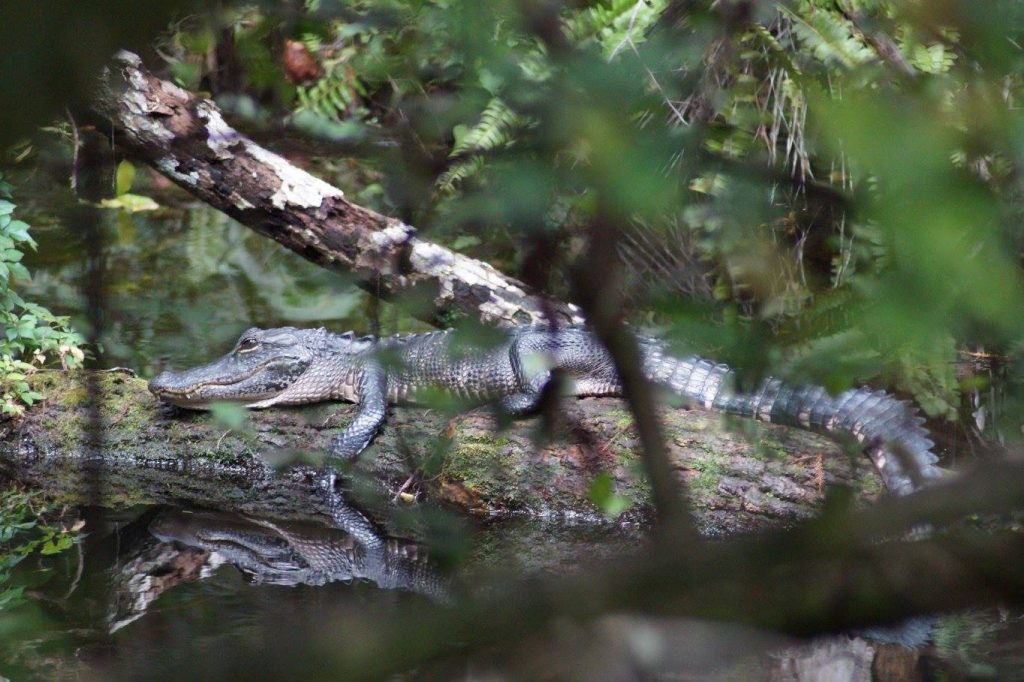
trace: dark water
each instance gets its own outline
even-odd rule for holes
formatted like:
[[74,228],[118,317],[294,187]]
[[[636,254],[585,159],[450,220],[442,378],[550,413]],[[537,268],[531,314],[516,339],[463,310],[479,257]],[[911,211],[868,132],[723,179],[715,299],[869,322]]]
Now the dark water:
[[[316,636],[318,622],[343,629],[347,618],[370,624],[403,615],[409,608],[448,603],[458,594],[470,591],[483,575],[517,576],[526,571],[562,572],[586,555],[590,559],[636,548],[639,540],[611,527],[584,526],[573,528],[523,520],[472,531],[473,546],[458,566],[445,571],[423,545],[381,537],[381,545],[332,525],[256,518],[209,510],[152,507],[106,511],[99,526],[93,526],[81,552],[74,549],[54,557],[36,557],[18,566],[11,581],[32,586],[29,602],[11,611],[0,610],[0,673],[12,678],[175,677],[169,671],[186,670],[193,674],[231,673],[248,665],[230,652],[260,651],[262,647],[301,648],[301,642],[287,640]],[[303,670],[304,660],[282,662],[282,672]]]
[[[248,326],[329,326],[335,330],[368,329],[368,296],[339,276],[321,269],[204,205],[185,202],[177,207],[132,214],[103,210],[100,228],[104,240],[103,343],[101,362],[106,366],[127,366],[146,376],[165,363],[184,367],[208,360],[226,351]],[[22,294],[28,299],[46,303],[55,313],[70,314],[79,329],[83,328],[85,273],[81,236],[69,232],[62,224],[38,225],[32,231],[40,250],[27,255],[25,263],[35,275]]]
[[[429,558],[433,549],[393,539],[364,543],[326,518],[321,526],[233,516],[213,511],[169,508],[130,508],[88,513],[87,542],[52,558],[35,556],[17,567],[10,581],[27,587],[28,601],[15,609],[0,610],[0,677],[173,677],[176,670],[222,672],[229,665],[258,677],[274,677],[269,669],[251,670],[226,652],[259,650],[309,631],[310,622],[344,627],[346,613],[388,620],[419,604],[445,601],[445,591],[476,583],[481,576],[574,571],[589,561],[610,559],[639,545],[637,530],[521,521],[472,527],[457,560],[442,566]],[[368,331],[377,323],[387,332],[418,327],[387,306],[379,306],[338,274],[328,273],[175,190],[142,185],[162,206],[157,212],[102,212],[103,345],[94,365],[125,366],[149,377],[162,367],[194,365],[222,354],[247,326],[321,326]],[[805,656],[856,660],[850,638],[775,654],[745,667],[736,660],[747,649],[761,652],[768,643],[689,621],[632,623],[603,650],[603,631],[594,631],[592,647],[569,647],[580,660],[562,661],[571,677],[611,679],[648,674],[682,675],[662,645],[660,664],[642,667],[645,631],[658,642],[678,642],[678,655],[719,657],[701,664],[701,676],[726,663],[726,679],[786,678]],[[84,326],[85,249],[81,237],[62,225],[60,208],[69,194],[53,186],[41,191],[38,177],[18,198],[21,218],[31,223],[40,249],[25,259],[35,278],[21,293]],[[946,618],[936,636],[931,670],[995,677],[1020,671],[1024,623],[1014,614],[987,612]],[[491,663],[462,662],[442,676],[473,677],[473,671],[492,671]],[[596,664],[622,641],[641,642],[611,663]],[[280,672],[304,670],[301,661],[282,661]],[[911,670],[924,665],[915,652]],[[374,563],[374,551],[389,559]]]

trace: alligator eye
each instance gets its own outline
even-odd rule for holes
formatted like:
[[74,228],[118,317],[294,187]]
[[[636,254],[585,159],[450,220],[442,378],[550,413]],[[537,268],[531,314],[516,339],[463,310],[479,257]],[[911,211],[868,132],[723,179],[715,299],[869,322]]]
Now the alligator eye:
[[259,342],[252,338],[246,338],[241,341],[238,346],[237,350],[241,353],[249,352],[255,350],[259,346]]

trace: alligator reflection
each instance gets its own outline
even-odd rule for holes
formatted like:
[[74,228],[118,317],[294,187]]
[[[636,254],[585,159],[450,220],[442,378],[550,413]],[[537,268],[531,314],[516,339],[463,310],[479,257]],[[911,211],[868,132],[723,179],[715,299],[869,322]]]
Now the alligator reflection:
[[115,631],[140,618],[159,595],[177,585],[210,577],[223,564],[233,565],[254,583],[291,586],[300,585],[318,586],[333,582],[368,581],[383,589],[415,592],[436,601],[449,601],[451,584],[433,568],[424,549],[413,543],[382,536],[355,509],[334,507],[332,515],[336,523],[343,522],[345,529],[307,522],[282,521],[257,518],[227,512],[163,508],[148,523],[149,542],[141,543],[119,570],[117,595],[109,615],[110,631]]
[[392,539],[386,540],[380,545],[367,546],[345,531],[306,523],[281,522],[248,518],[225,512],[200,512],[168,508],[150,523],[150,532],[158,539],[208,551],[238,568],[254,582],[284,585],[322,585],[329,582],[366,579],[385,589],[405,589],[441,599],[447,593],[443,582],[431,569],[422,548],[414,544]]

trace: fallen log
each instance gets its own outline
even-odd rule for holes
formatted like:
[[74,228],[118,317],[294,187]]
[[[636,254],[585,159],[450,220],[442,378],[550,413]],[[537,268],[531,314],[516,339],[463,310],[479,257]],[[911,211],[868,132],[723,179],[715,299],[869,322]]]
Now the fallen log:
[[[40,371],[30,377],[34,389],[48,396],[46,401],[30,408],[20,420],[0,422],[0,472],[74,505],[88,501],[87,475],[101,476],[101,504],[115,508],[156,503],[203,506],[282,519],[315,520],[323,514],[317,469],[308,463],[310,456],[325,452],[331,438],[355,410],[350,405],[332,404],[248,412],[245,427],[231,430],[208,413],[186,411],[160,404],[147,392],[144,381],[125,371],[95,372],[103,398],[99,411],[104,428],[101,444],[88,438],[89,404],[84,372]],[[522,419],[498,431],[491,411],[482,407],[462,413],[413,407],[395,408],[382,434],[352,467],[342,467],[353,503],[384,523],[395,506],[416,500],[441,502],[486,518],[523,514],[572,519],[644,522],[652,510],[636,433],[624,402],[613,399],[566,399],[552,434],[538,441],[541,419]],[[697,526],[708,535],[742,532],[790,522],[815,512],[828,485],[850,486],[863,498],[874,497],[882,487],[860,455],[846,455],[838,446],[815,435],[783,427],[744,422],[740,431],[725,428],[720,416],[687,409],[666,409],[663,414],[672,469],[691,489]]]
[[431,305],[416,312],[427,321],[446,328],[454,318],[465,317],[500,326],[537,322],[553,317],[562,322],[583,322],[578,307],[554,300],[544,301],[521,282],[484,263],[417,237],[414,227],[347,201],[341,190],[313,176],[229,127],[216,105],[146,71],[137,55],[121,51],[104,75],[93,106],[118,129],[118,144],[206,203],[317,264],[337,272],[352,273],[360,285],[378,297],[392,298],[400,292],[425,294]]

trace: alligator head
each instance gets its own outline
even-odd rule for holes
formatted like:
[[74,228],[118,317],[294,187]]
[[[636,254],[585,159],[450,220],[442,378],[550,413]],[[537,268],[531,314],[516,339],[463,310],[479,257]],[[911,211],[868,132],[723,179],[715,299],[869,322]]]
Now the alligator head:
[[313,402],[335,398],[351,399],[344,381],[354,356],[365,350],[368,344],[361,339],[353,339],[352,334],[334,335],[321,328],[308,330],[284,327],[266,330],[252,328],[243,333],[231,351],[224,356],[208,364],[179,372],[165,371],[149,381],[149,389],[156,397],[181,407],[192,409],[207,409],[212,402],[239,402],[251,408],[267,407],[274,404],[292,404]]

